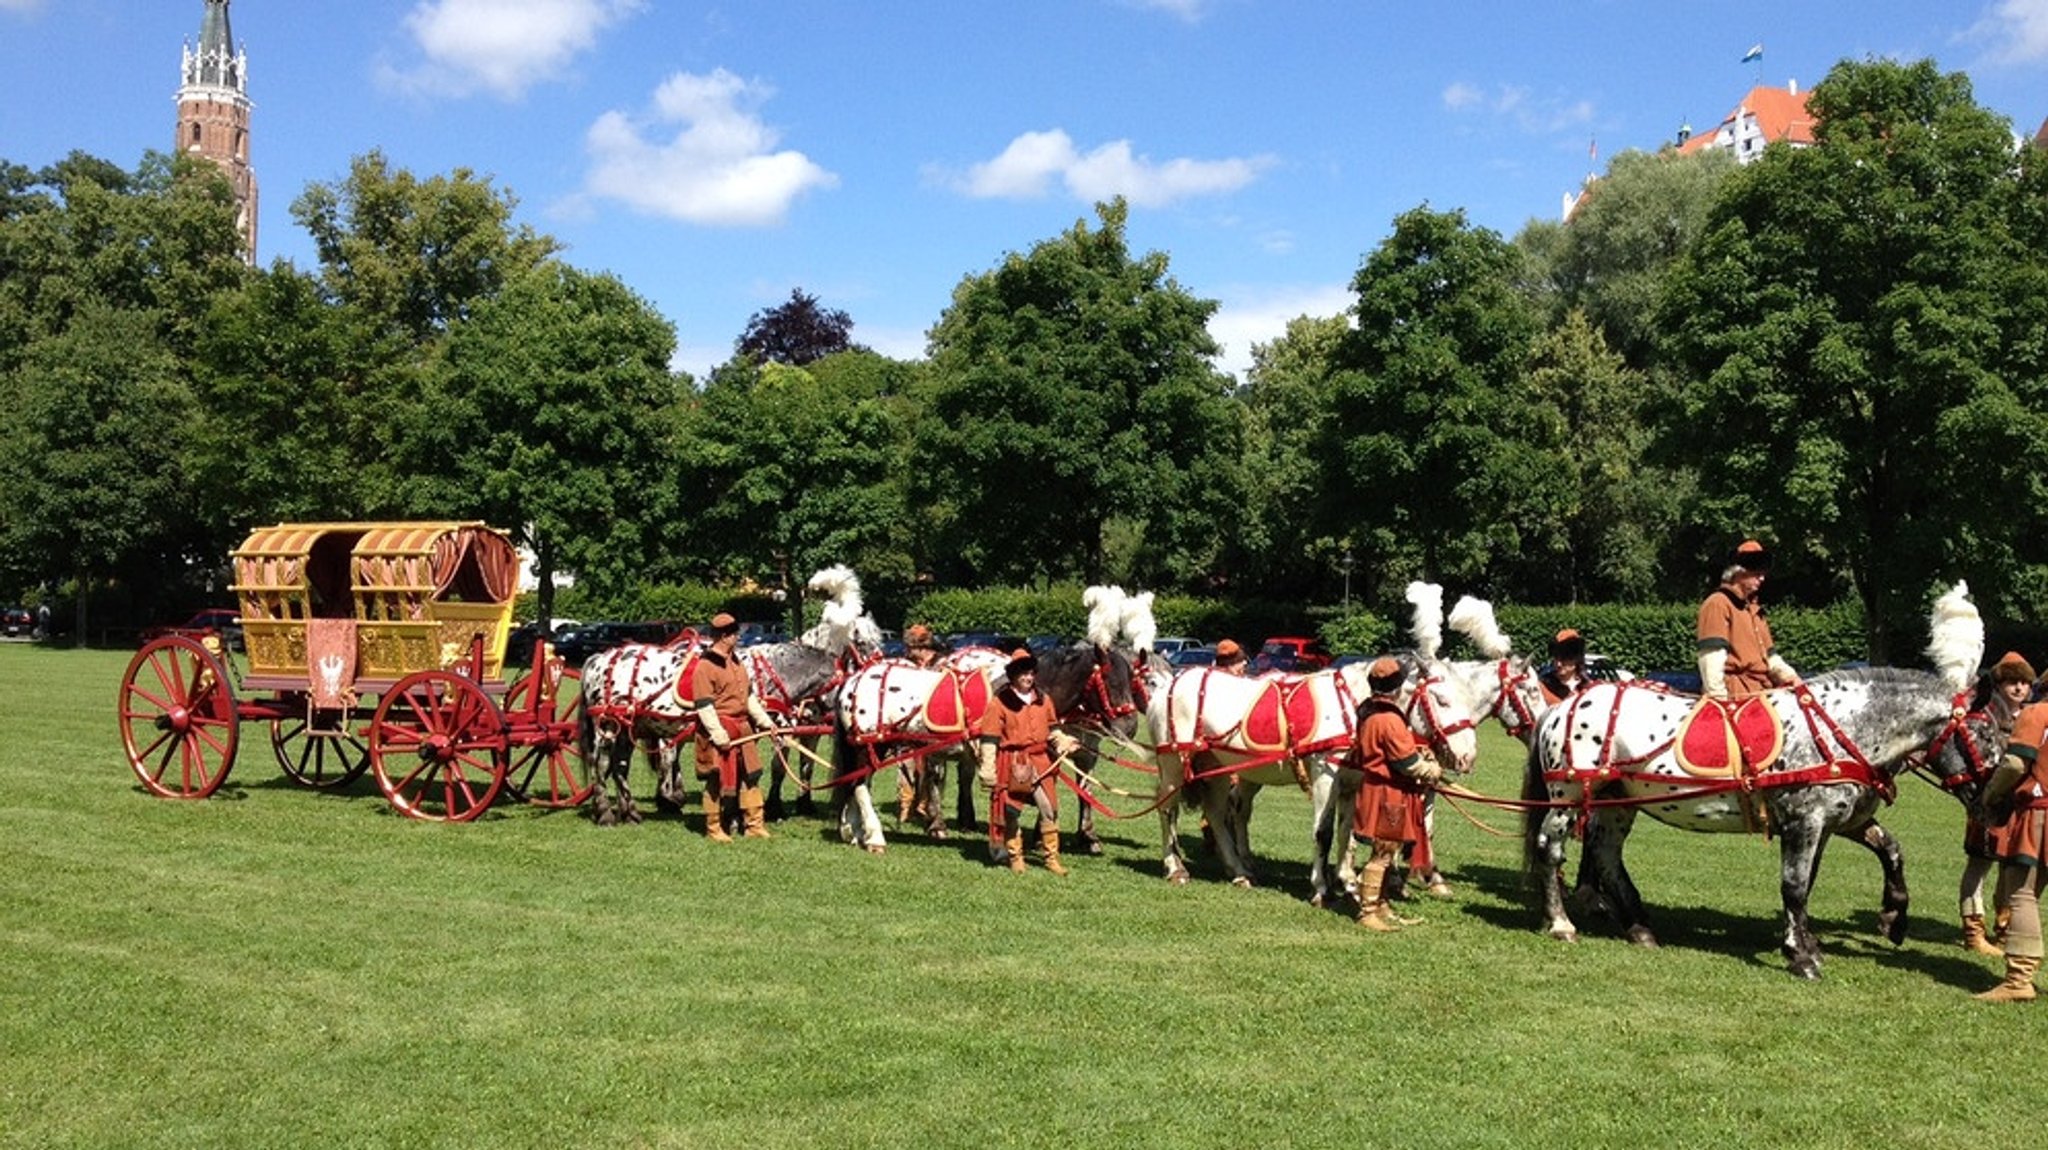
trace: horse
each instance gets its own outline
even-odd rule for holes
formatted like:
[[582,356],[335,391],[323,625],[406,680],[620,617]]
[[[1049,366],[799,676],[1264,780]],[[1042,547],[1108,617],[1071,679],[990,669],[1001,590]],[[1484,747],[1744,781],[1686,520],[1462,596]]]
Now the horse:
[[[682,697],[699,653],[695,633],[689,631],[667,646],[630,643],[592,656],[582,671],[583,715],[579,732],[581,754],[597,773],[595,816],[601,826],[642,821],[628,783],[632,748],[640,745],[655,770],[657,806],[680,810],[685,796],[677,763],[677,747],[696,727],[694,700]],[[820,623],[796,642],[742,648],[756,692],[772,715],[792,716],[804,704],[825,694],[850,665],[879,650],[880,630],[862,610],[859,580],[848,568],[838,565],[818,571],[807,584],[807,591],[829,597]]]
[[[874,772],[893,763],[911,777],[927,833],[937,840],[948,837],[943,800],[948,767],[958,768],[958,822],[969,829],[975,825],[972,792],[974,732],[989,699],[1005,685],[1008,654],[981,646],[951,651],[936,667],[922,668],[903,660],[884,660],[863,668],[840,687],[835,700],[835,756],[842,837],[877,854],[886,846],[867,783]],[[1039,655],[1038,687],[1051,699],[1063,725],[1096,755],[1103,739],[1130,740],[1135,731],[1142,685],[1137,656],[1108,644],[1125,617],[1122,591],[1091,587],[1083,599],[1090,607],[1089,639]],[[1090,808],[1083,799],[1080,833],[1088,853],[1101,854]],[[1148,594],[1137,627],[1142,631],[1150,622]]]
[[[2012,708],[1998,692],[1970,685],[1983,652],[1983,623],[1960,582],[1935,604],[1928,653],[1937,671],[1873,668],[1828,672],[1795,687],[1760,695],[1776,719],[1760,733],[1775,738],[1779,753],[1757,769],[1689,770],[1680,728],[1698,700],[1634,683],[1597,683],[1545,714],[1530,744],[1525,771],[1525,864],[1541,895],[1546,930],[1554,939],[1575,940],[1578,933],[1566,910],[1563,865],[1567,838],[1582,824],[1592,894],[1606,903],[1630,942],[1656,946],[1643,905],[1623,861],[1623,848],[1638,811],[1683,830],[1724,833],[1767,829],[1779,839],[1784,931],[1782,947],[1792,974],[1812,980],[1820,975],[1821,951],[1808,919],[1807,904],[1825,843],[1832,834],[1860,834],[1871,825],[1880,798],[1889,802],[1899,770],[1921,763],[1968,804],[1975,802],[1977,771],[2003,753]],[[1906,898],[1901,872],[1898,888],[1886,890],[1885,932],[1895,943],[1902,939]]]
[[[1356,733],[1358,704],[1369,696],[1366,661],[1307,674],[1246,678],[1207,668],[1185,668],[1153,696],[1147,712],[1159,766],[1158,795],[1166,879],[1179,886],[1190,877],[1179,847],[1179,806],[1203,805],[1220,857],[1235,886],[1253,886],[1248,836],[1251,799],[1259,786],[1280,783],[1300,785],[1311,794],[1311,836],[1316,849],[1311,869],[1312,904],[1322,906],[1330,893],[1328,861],[1335,832],[1338,796],[1347,788],[1356,789],[1359,771],[1345,766]],[[1405,677],[1398,698],[1415,729],[1447,772],[1469,772],[1477,748],[1472,721],[1460,697],[1413,655],[1399,656]]]

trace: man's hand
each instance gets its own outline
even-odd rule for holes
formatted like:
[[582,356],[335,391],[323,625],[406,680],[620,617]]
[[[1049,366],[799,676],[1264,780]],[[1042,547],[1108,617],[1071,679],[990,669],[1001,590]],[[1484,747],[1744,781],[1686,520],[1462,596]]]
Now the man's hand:
[[699,708],[696,712],[697,720],[701,729],[715,748],[721,752],[730,750],[733,741],[713,708],[707,705]]

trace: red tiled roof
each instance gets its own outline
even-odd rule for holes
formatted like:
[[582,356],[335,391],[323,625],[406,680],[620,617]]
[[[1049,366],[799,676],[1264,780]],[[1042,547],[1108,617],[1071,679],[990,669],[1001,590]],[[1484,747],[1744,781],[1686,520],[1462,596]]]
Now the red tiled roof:
[[1692,153],[1712,145],[1722,128],[1748,115],[1753,115],[1766,142],[1788,141],[1809,146],[1814,142],[1814,118],[1807,107],[1808,94],[1777,88],[1760,86],[1750,90],[1741,103],[1710,130],[1695,134],[1678,147],[1682,153]]

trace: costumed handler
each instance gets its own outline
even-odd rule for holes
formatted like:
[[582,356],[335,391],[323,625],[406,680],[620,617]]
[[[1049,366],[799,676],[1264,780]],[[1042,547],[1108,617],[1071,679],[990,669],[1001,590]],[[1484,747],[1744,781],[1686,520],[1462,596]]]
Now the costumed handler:
[[1423,793],[1442,778],[1442,767],[1421,755],[1397,697],[1406,675],[1401,662],[1384,656],[1368,667],[1369,700],[1361,707],[1354,751],[1364,778],[1354,809],[1352,833],[1355,844],[1370,844],[1370,857],[1359,879],[1357,922],[1368,929],[1387,933],[1421,921],[1393,915],[1384,892],[1388,869],[1404,846],[1423,839]]
[[1081,745],[1073,737],[1053,729],[1058,716],[1049,698],[1036,690],[1037,659],[1027,650],[1017,649],[1006,666],[1006,684],[990,701],[977,729],[980,782],[993,790],[989,824],[992,861],[1020,874],[1026,869],[1022,843],[1021,814],[1026,803],[1036,806],[1046,869],[1057,876],[1069,873],[1060,860],[1060,838],[1054,758],[1072,754]]
[[762,770],[757,740],[745,738],[753,732],[773,730],[774,722],[754,691],[744,662],[737,656],[738,624],[731,614],[720,613],[711,620],[708,633],[712,643],[697,660],[689,691],[698,722],[694,744],[696,772],[705,784],[703,799],[707,838],[718,843],[732,841],[725,825],[727,803],[736,798],[747,838],[768,838],[760,780]]

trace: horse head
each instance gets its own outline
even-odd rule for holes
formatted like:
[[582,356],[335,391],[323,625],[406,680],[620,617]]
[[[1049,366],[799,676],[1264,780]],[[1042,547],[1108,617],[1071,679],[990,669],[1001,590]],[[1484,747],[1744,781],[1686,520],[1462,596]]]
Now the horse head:
[[[1408,718],[1410,729],[1423,741],[1447,773],[1470,773],[1477,756],[1476,720],[1462,686],[1456,684],[1441,660],[1427,659],[1412,651],[1392,655],[1403,666],[1404,680],[1394,700]],[[1362,660],[1344,665],[1336,671],[1348,694],[1357,701],[1371,697],[1367,671],[1374,660]]]
[[1132,656],[1116,648],[1100,647],[1084,642],[1053,649],[1039,657],[1038,684],[1053,703],[1063,722],[1093,725],[1127,737],[1135,731],[1137,715],[1143,705],[1136,696]]
[[1535,659],[1512,652],[1512,639],[1500,629],[1489,601],[1467,595],[1460,598],[1446,619],[1451,629],[1467,637],[1479,651],[1483,659],[1447,662],[1447,673],[1465,689],[1467,701],[1480,720],[1497,719],[1513,738],[1527,742],[1535,732],[1537,719],[1547,706],[1536,672]]

